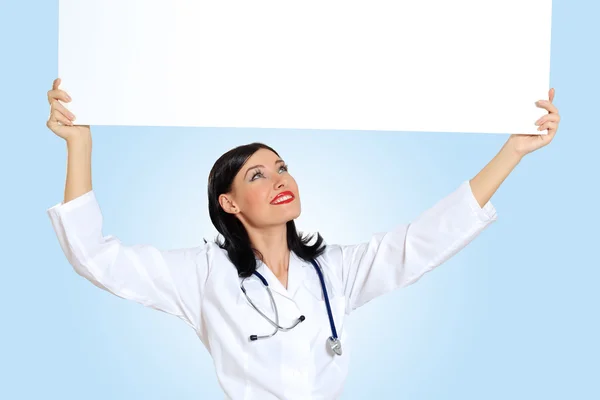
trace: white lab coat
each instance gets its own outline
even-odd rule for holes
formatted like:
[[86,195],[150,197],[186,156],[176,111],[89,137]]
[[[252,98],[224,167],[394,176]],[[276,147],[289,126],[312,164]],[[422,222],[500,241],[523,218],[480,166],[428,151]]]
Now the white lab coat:
[[[290,259],[287,291],[264,263],[258,263],[258,271],[268,280],[278,307],[281,325],[288,326],[302,314],[307,319],[289,332],[280,332],[271,338],[250,342],[249,335],[271,333],[274,329],[248,303],[240,288],[240,279],[226,252],[210,241],[196,247],[164,251],[148,245],[123,245],[117,237],[102,234],[102,215],[93,190],[64,204],[60,203],[47,210],[64,254],[76,272],[97,286],[115,295],[176,316],[192,327],[213,358],[218,380],[228,399],[336,399],[341,395],[351,353],[351,342],[344,322],[351,311],[380,295],[415,282],[424,274],[443,263],[463,248],[497,218],[494,206],[489,201],[482,209],[473,195],[469,182],[465,180],[458,188],[408,224],[401,224],[389,232],[376,234],[367,242],[356,245],[328,245],[324,254],[317,258],[324,275],[336,326],[343,348],[342,356],[333,355],[326,342],[331,331],[319,279],[311,263],[302,260],[292,253]],[[266,312],[271,309],[268,294],[254,276],[248,283],[248,293],[258,307]]]

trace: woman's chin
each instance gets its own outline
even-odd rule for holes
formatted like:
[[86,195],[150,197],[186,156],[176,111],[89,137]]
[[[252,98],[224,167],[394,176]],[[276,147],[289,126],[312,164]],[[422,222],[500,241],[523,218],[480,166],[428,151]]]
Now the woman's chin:
[[294,220],[300,216],[301,212],[301,208],[299,206],[295,207],[289,207],[291,208],[282,212],[283,221],[286,222],[293,220]]

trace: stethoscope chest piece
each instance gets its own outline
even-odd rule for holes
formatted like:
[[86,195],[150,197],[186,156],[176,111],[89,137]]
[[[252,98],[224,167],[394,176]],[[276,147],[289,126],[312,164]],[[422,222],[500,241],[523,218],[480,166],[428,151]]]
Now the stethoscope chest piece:
[[332,351],[336,354],[340,356],[342,355],[342,348],[341,343],[338,338],[329,337],[328,339],[328,343]]

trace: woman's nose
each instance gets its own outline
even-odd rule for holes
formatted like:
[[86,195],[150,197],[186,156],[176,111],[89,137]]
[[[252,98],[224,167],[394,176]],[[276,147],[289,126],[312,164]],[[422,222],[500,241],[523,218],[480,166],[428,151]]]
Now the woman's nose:
[[280,188],[286,186],[287,186],[287,178],[283,176],[280,176],[279,179],[276,180],[275,185],[276,188]]

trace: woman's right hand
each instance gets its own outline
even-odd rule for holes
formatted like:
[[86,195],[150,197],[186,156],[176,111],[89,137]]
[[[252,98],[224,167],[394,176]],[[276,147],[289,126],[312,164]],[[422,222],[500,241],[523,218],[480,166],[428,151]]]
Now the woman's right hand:
[[72,121],[76,118],[64,105],[60,104],[58,100],[65,102],[70,102],[71,100],[67,93],[65,91],[58,89],[61,81],[58,77],[53,83],[52,89],[48,93],[48,101],[51,107],[50,110],[50,115],[46,125],[52,131],[58,136],[68,141],[79,138],[91,136],[90,125],[74,125]]

